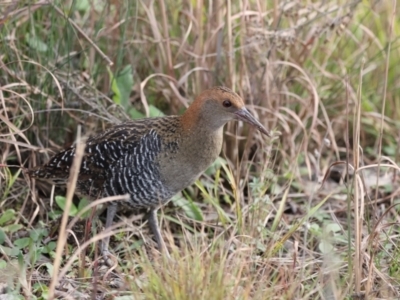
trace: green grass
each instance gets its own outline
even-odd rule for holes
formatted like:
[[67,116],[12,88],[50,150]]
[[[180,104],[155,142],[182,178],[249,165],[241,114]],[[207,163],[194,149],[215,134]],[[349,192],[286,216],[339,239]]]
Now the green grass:
[[[103,299],[237,299],[396,299],[400,297],[399,252],[397,242],[399,231],[399,189],[400,75],[400,23],[397,16],[400,6],[394,1],[316,1],[312,2],[250,1],[107,1],[24,1],[4,3],[0,6],[0,225],[0,293],[8,293],[18,299],[47,299],[49,294],[61,298],[83,299],[96,294]],[[282,135],[269,141],[246,126],[227,125],[222,157],[195,183],[160,211],[164,238],[171,253],[170,260],[156,252],[146,225],[141,227],[140,216],[134,216],[134,223],[121,221],[111,242],[119,263],[111,271],[98,261],[98,245],[88,241],[101,239],[101,226],[91,209],[70,231],[58,235],[67,194],[62,190],[55,189],[56,202],[51,200],[51,187],[38,181],[34,184],[22,170],[44,163],[52,154],[75,141],[79,124],[84,136],[102,130],[111,124],[130,119],[181,113],[201,90],[214,85],[225,85],[239,93],[260,121]],[[67,224],[81,211],[86,200],[76,199]],[[55,262],[57,245],[65,245],[58,272]],[[59,276],[59,284],[52,288],[50,282],[53,276]],[[346,161],[350,173],[346,179]]]

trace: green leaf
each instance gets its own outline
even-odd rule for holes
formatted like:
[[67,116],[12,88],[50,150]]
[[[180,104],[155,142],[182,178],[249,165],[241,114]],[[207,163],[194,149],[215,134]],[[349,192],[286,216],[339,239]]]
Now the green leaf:
[[210,176],[215,174],[222,166],[226,166],[227,164],[226,160],[221,157],[218,157],[207,169],[204,173]]
[[13,219],[15,215],[15,211],[13,209],[9,209],[5,211],[0,218],[0,226],[6,223],[12,219]]
[[57,243],[53,241],[51,242],[50,242],[46,245],[44,247],[42,251],[42,253],[48,254],[49,253],[55,250]]
[[47,45],[36,36],[31,36],[28,32],[25,36],[25,39],[30,47],[38,51],[39,52],[47,52],[48,48]]
[[90,4],[88,0],[81,0],[79,1],[74,1],[76,10],[80,11],[81,12],[85,12],[90,8]]
[[62,215],[62,211],[58,210],[52,210],[54,211],[50,211],[49,210],[48,215],[51,220],[55,220],[61,217]]
[[43,237],[48,235],[48,230],[43,228],[44,229],[35,229],[30,232],[30,238],[35,242],[39,240]]
[[118,75],[116,78],[117,84],[120,91],[121,101],[121,105],[126,109],[130,104],[130,100],[129,100],[133,85],[133,80],[132,69],[131,65],[127,65]]
[[152,117],[160,117],[166,115],[163,112],[153,105],[149,105],[149,116]]
[[204,219],[202,213],[200,209],[193,201],[189,201],[183,197],[181,196],[177,196],[172,199],[172,200],[174,204],[182,209],[189,218],[199,221],[203,221]]
[[0,269],[5,269],[7,265],[7,262],[4,260],[0,259]]
[[[63,211],[65,210],[66,202],[66,197],[60,196],[56,196],[55,199],[57,204]],[[71,204],[70,210],[69,212],[69,216],[76,216],[76,215],[78,211],[77,207],[72,203]]]
[[[21,169],[19,170],[14,174],[11,172],[9,168],[4,168],[5,172],[7,173],[6,177],[10,179],[7,181],[6,187],[2,196],[2,199],[4,199],[8,196],[9,192],[17,179],[18,178],[21,171]],[[13,159],[13,157],[11,155],[9,159]]]
[[126,111],[130,105],[130,95],[134,83],[133,80],[132,69],[131,65],[126,65],[115,77],[112,73],[110,69],[109,71],[111,80],[111,88],[114,93],[113,99],[115,103],[121,105]]
[[341,231],[341,227],[336,223],[330,223],[326,225],[325,230],[328,234],[330,232],[337,233]]
[[29,237],[25,237],[27,238],[22,238],[15,240],[13,244],[19,249],[22,249],[28,246],[29,246],[29,244],[31,240]]
[[42,253],[42,247],[36,247],[36,244],[32,243],[29,248],[29,252],[27,253],[29,256],[29,260],[32,265],[34,265],[38,260],[41,257]]
[[396,146],[398,145],[386,145],[388,146],[383,146],[384,152],[385,154],[391,156],[395,156],[396,154],[397,148]]
[[[78,212],[80,212],[87,206],[91,203],[90,201],[85,198],[81,198],[83,199],[80,199],[80,201],[78,205]],[[90,216],[91,212],[90,208],[89,210],[88,210],[80,217],[82,218],[86,218]]]
[[310,227],[310,231],[314,234],[318,236],[321,234],[321,230],[320,226],[316,223],[311,223]]
[[110,77],[111,89],[113,93],[114,94],[112,98],[115,104],[121,105],[121,94],[116,80],[115,79],[114,75],[110,68],[107,68],[108,72]]
[[8,232],[13,233],[21,229],[22,227],[23,229],[23,225],[21,224],[11,224],[5,227],[4,228],[5,231]]
[[6,236],[3,230],[1,228],[0,230],[0,245],[4,243]]
[[322,240],[319,244],[318,247],[321,252],[321,253],[326,254],[330,254],[334,249],[333,245],[327,241],[326,240]]
[[139,111],[135,108],[132,107],[128,109],[128,113],[131,119],[135,120],[136,119],[144,118],[145,116],[144,114]]
[[49,275],[52,276],[53,272],[53,265],[49,262],[44,264],[46,265],[45,266],[47,267]]
[[20,250],[18,248],[14,247],[12,248],[4,246],[0,246],[0,253],[3,253],[8,256],[17,256],[20,252]]

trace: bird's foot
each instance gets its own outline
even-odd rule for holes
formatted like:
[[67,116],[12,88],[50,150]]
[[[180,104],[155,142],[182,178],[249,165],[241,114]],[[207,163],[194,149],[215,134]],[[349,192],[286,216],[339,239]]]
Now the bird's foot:
[[107,249],[103,249],[101,252],[101,254],[106,265],[111,268],[115,268],[118,264],[118,260],[116,256],[115,256]]

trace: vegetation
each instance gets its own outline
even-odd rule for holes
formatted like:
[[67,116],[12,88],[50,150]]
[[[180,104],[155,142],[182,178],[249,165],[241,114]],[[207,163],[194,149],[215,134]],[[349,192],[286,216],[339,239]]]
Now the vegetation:
[[[400,295],[399,203],[400,83],[400,21],[397,1],[197,1],[105,0],[27,1],[2,1],[0,27],[0,294],[7,294],[10,299],[46,299],[54,296],[61,299],[181,299],[397,299]],[[91,208],[84,210],[89,201],[75,197],[69,208],[72,194],[29,179],[23,170],[45,162],[53,153],[74,142],[77,134],[88,135],[123,120],[181,113],[199,91],[214,85],[224,85],[238,92],[263,124],[281,135],[269,140],[243,124],[228,124],[222,156],[199,180],[160,211],[164,236],[172,258],[158,253],[146,226],[142,227],[140,216],[123,217],[112,238],[116,265],[110,269],[99,259],[97,242],[101,237],[102,223]],[[61,256],[56,253],[57,243],[66,243]],[[70,217],[66,229],[60,222],[63,214]]]

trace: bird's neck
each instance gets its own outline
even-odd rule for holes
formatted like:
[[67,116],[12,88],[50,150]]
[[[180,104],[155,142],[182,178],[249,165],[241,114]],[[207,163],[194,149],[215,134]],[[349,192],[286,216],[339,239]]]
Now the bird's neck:
[[185,145],[184,147],[188,153],[191,153],[193,157],[197,157],[200,164],[207,166],[213,162],[218,156],[221,150],[223,141],[223,128],[226,123],[227,122],[217,117],[212,112],[204,110],[204,106],[197,106],[194,102],[181,117],[183,138],[182,140]]
[[198,135],[199,134],[211,135],[218,134],[222,134],[222,130],[227,121],[221,119],[217,117],[212,117],[209,112],[202,110],[202,107],[197,107],[196,105],[192,104],[188,109],[181,117],[182,127],[185,132]]
[[[182,117],[183,137],[186,149],[191,149],[190,152],[199,152],[198,155],[208,157],[213,157],[218,156],[219,152],[221,151],[223,139],[223,128],[224,124],[212,124],[208,119],[203,117],[197,114],[195,119],[189,119],[187,121]],[[188,115],[183,115],[186,117]]]
[[[180,117],[181,129],[178,142],[179,146],[178,152],[171,156],[163,158],[160,161],[162,176],[165,183],[173,193],[176,193],[194,182],[198,176],[207,169],[207,167],[213,163],[221,151],[223,138],[223,126],[210,126],[209,122],[196,111],[188,111]],[[185,166],[183,169],[178,166]]]

